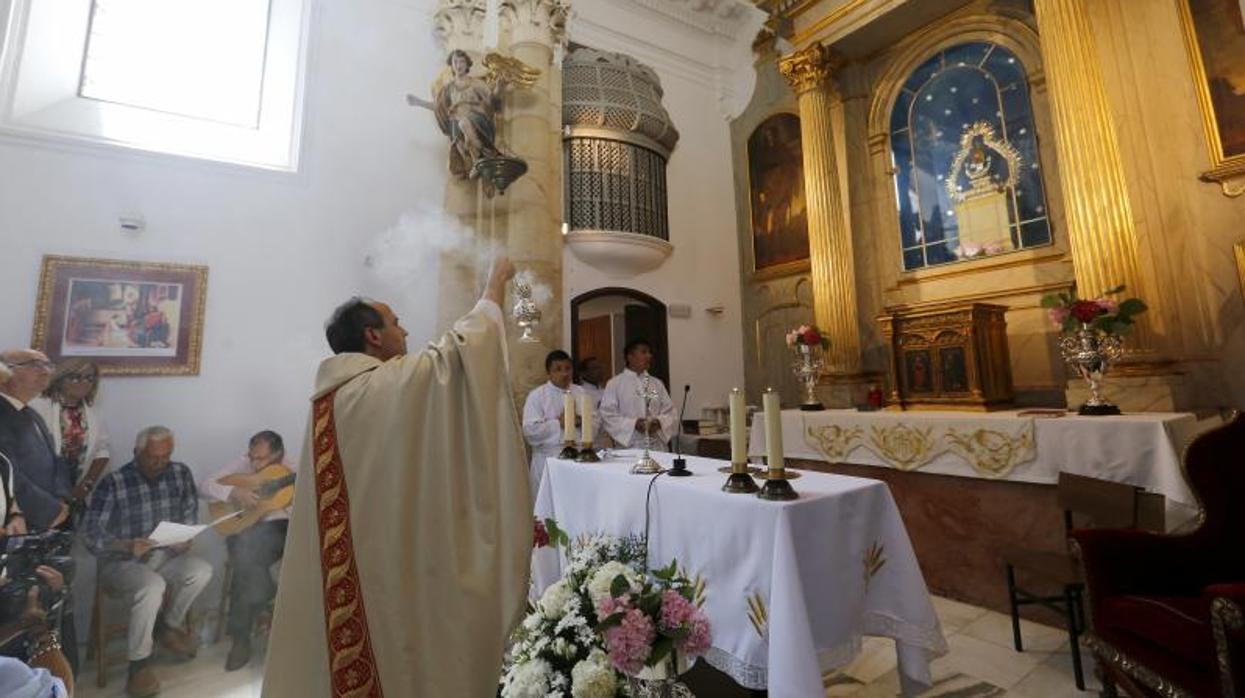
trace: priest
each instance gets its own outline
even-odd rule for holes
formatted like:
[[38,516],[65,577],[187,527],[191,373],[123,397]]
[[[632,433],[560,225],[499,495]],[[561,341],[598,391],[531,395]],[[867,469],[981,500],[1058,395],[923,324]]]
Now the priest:
[[393,696],[495,696],[506,636],[524,611],[533,528],[521,427],[510,392],[501,303],[514,266],[504,258],[493,263],[484,296],[441,340],[414,354],[407,354],[404,329],[386,304],[355,297],[337,309],[325,329],[333,354],[319,366],[308,434],[290,522],[263,689],[264,698],[307,698]]
[[[653,450],[666,450],[668,442],[675,436],[676,415],[672,401],[662,381],[647,374],[652,362],[652,347],[646,340],[636,339],[626,344],[624,351],[626,369],[607,383],[600,404],[600,410],[603,426],[617,445],[624,448],[649,448]],[[646,385],[651,395],[646,419],[641,387]]]

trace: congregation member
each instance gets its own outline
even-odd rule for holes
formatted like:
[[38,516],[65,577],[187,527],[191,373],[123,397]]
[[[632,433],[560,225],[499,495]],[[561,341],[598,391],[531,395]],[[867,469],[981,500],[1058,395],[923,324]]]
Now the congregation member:
[[262,485],[273,481],[260,477],[260,472],[276,472],[284,479],[297,470],[287,458],[283,439],[277,432],[266,430],[255,434],[249,439],[247,452],[203,480],[198,487],[204,499],[233,504],[244,515],[253,511],[266,512],[259,521],[225,538],[232,571],[229,608],[226,627],[232,643],[225,665],[226,671],[235,671],[249,663],[252,651],[251,638],[256,619],[275,597],[277,588],[270,569],[283,556],[289,517],[289,507],[269,510],[272,496],[266,497]]
[[589,356],[580,360],[578,372],[578,385],[593,398],[594,408],[599,408],[603,392],[603,384],[605,380],[603,363],[597,357]]
[[33,531],[60,527],[68,522],[70,512],[68,504],[73,488],[72,470],[57,455],[50,429],[39,414],[29,404],[48,387],[54,367],[43,353],[27,349],[6,351],[0,358],[9,367],[11,376],[0,387],[0,451],[7,455],[13,466],[14,490],[17,502],[27,519],[27,527]]
[[[674,437],[676,416],[674,406],[665,385],[660,380],[648,374],[652,361],[652,347],[645,339],[637,339],[627,343],[624,349],[626,369],[607,383],[601,401],[600,410],[603,427],[618,446],[625,448],[648,448],[661,451],[666,450],[668,441]],[[649,403],[646,420],[644,401],[640,394],[641,388],[647,378],[648,388],[657,394]]]
[[[0,450],[0,531],[4,536],[25,534],[27,532],[25,515],[21,511],[16,501],[14,493],[14,474],[11,460],[4,452]],[[0,386],[12,378],[12,371],[5,362],[0,361]]]
[[47,389],[30,404],[47,426],[52,437],[54,449],[68,468],[75,484],[70,496],[69,503],[72,510],[79,511],[85,507],[86,499],[105,470],[110,460],[108,433],[102,417],[94,406],[98,394],[100,373],[97,364],[82,358],[71,358],[58,364]]
[[[586,391],[579,385],[572,383],[572,361],[570,356],[562,350],[555,350],[546,355],[545,364],[548,381],[530,392],[526,400],[523,415],[523,433],[532,451],[529,469],[529,481],[533,498],[538,493],[547,459],[558,454],[564,445],[564,419],[565,395],[571,394],[576,413],[580,410],[579,404]],[[581,414],[574,416],[575,426],[574,442],[577,449],[583,441]]]
[[191,541],[159,548],[149,537],[161,521],[192,525],[197,523],[199,503],[195,483],[189,466],[172,460],[175,443],[173,432],[166,427],[154,426],[143,429],[136,437],[133,460],[103,477],[90,497],[81,530],[88,548],[99,559],[99,581],[108,591],[130,599],[128,642],[129,673],[126,688],[128,695],[138,698],[155,695],[161,686],[151,666],[153,640],[178,657],[189,659],[197,653],[197,642],[186,621],[189,608],[213,576],[211,564],[189,554]]
[[264,698],[328,698],[332,696],[474,697],[496,695],[506,639],[526,604],[533,537],[532,505],[523,468],[527,462],[520,421],[511,391],[501,303],[515,267],[501,257],[493,263],[482,298],[440,340],[408,355],[404,330],[388,304],[355,298],[338,307],[325,328],[332,355],[320,364],[313,398],[311,428],[301,470],[317,476],[298,479],[263,686]]

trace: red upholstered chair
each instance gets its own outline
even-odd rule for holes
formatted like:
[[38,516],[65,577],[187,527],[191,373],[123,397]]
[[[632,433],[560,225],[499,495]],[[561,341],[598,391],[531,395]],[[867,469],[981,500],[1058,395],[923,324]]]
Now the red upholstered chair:
[[1238,414],[1227,424],[1201,436],[1187,450],[1184,463],[1186,479],[1203,506],[1201,525],[1189,534],[1172,536],[1125,530],[1080,530],[1072,532],[1085,570],[1091,627],[1084,641],[1100,663],[1109,695],[1114,682],[1132,696],[1234,696],[1245,698],[1245,520],[1245,418]]

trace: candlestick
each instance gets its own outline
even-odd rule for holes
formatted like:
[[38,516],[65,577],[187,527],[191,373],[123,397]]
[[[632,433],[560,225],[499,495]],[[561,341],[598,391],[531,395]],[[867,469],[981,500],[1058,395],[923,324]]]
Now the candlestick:
[[600,462],[594,447],[595,426],[594,422],[594,408],[592,396],[585,393],[580,395],[581,431],[581,446],[577,462]]
[[775,500],[788,500],[797,498],[798,496],[788,481],[791,477],[785,472],[782,438],[782,427],[779,394],[768,388],[763,397],[763,404],[765,424],[767,460],[768,469],[765,483],[758,495],[760,499]]

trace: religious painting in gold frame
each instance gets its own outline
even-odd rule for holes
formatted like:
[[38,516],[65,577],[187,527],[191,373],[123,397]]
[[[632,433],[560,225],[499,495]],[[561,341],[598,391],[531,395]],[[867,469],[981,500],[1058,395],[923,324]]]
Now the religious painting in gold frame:
[[1202,175],[1202,179],[1219,183],[1226,195],[1234,197],[1245,193],[1245,8],[1239,0],[1176,0],[1190,57],[1213,168]]
[[54,362],[70,358],[88,358],[97,364],[104,375],[197,375],[199,371],[208,268],[204,266],[55,256],[44,256],[34,322],[32,346],[44,352]]
[[747,143],[751,224],[755,273],[764,276],[798,272],[807,269],[809,254],[808,221],[804,185],[800,121],[798,116],[783,112],[768,117],[750,135]]

